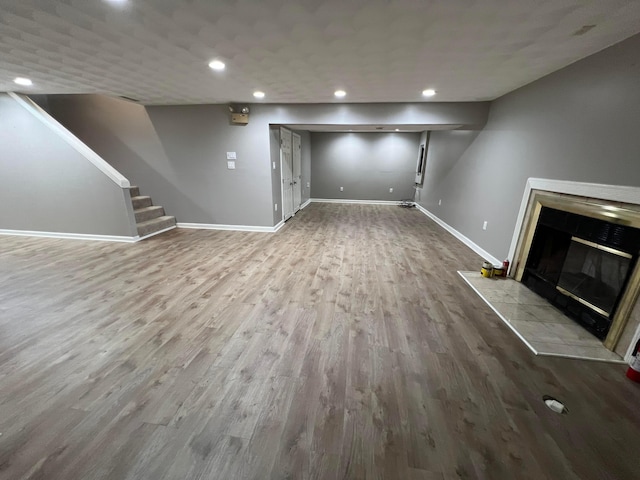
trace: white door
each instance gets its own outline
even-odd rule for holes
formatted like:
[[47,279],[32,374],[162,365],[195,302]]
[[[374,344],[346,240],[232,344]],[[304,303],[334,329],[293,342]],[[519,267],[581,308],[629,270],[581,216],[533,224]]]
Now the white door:
[[282,127],[280,131],[281,137],[281,146],[280,150],[281,154],[281,166],[282,188],[282,204],[283,220],[286,220],[292,216],[294,212],[293,205],[293,171],[292,148],[292,132]]
[[292,137],[293,177],[293,207],[294,213],[300,210],[301,205],[302,191],[301,168],[301,136],[293,132]]

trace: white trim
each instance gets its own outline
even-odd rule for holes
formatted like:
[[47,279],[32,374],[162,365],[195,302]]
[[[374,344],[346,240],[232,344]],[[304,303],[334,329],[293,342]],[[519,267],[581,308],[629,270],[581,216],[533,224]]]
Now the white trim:
[[273,227],[273,231],[274,233],[278,231],[285,225],[285,221],[283,220]]
[[[301,149],[302,145],[302,140],[301,135],[293,131],[292,132],[292,145],[291,143],[292,151],[292,177],[294,181],[294,185],[292,189],[292,201],[295,205],[295,191],[297,186],[300,193],[300,200],[302,200],[303,183],[302,182],[302,153]],[[294,170],[295,170],[294,147],[294,137],[298,137],[299,141],[299,152],[298,156],[300,161],[299,164],[299,174],[296,178]],[[296,210],[296,206],[294,206],[294,214],[298,212],[302,208],[299,203]]]
[[260,226],[233,225],[215,224],[193,223],[177,223],[177,228],[196,229],[218,230],[231,231],[261,232],[266,233],[273,233],[280,229],[284,224],[283,220],[274,227]]
[[630,363],[632,358],[633,350],[634,349],[636,344],[640,339],[640,325],[639,325],[631,342],[625,354],[624,358],[625,362]]
[[[513,259],[516,251],[532,190],[546,191],[556,193],[566,194],[596,199],[640,205],[640,187],[610,185],[540,178],[532,178],[527,180],[507,258]],[[633,340],[629,346],[624,358],[629,362],[633,348],[640,337],[640,326],[638,326]]]
[[135,243],[141,239],[137,236],[134,237],[103,235],[72,233],[49,232],[37,231],[32,231],[12,230],[0,229],[0,235],[22,236],[46,238],[65,239],[90,240],[95,241],[105,241],[131,243]]
[[537,178],[528,178],[523,196],[507,258],[513,259],[515,254],[523,223],[532,190],[537,190],[574,195],[584,197],[640,205],[640,188],[636,187],[588,183],[571,181]]
[[382,205],[399,205],[402,201],[393,201],[371,200],[365,200],[343,199],[329,199],[313,198],[308,201],[316,203],[327,203],[350,204],[359,204]]
[[[284,199],[284,184],[285,180],[283,176],[283,156],[282,152],[283,138],[283,132],[288,132],[291,136],[293,132],[289,130],[284,127],[280,126],[279,129],[279,155],[280,159],[281,197],[281,212],[282,222],[285,222],[295,214],[292,208],[292,212],[291,216],[285,218]],[[293,149],[292,145],[293,143],[291,140],[291,154]],[[293,178],[293,166],[291,169]],[[293,197],[292,200],[293,203]]]
[[300,207],[300,210],[304,209],[306,207],[311,203],[311,199],[308,199],[307,201],[303,203]]
[[489,261],[495,265],[501,265],[502,261],[493,256],[474,242],[451,226],[420,205],[415,203],[416,208],[454,236],[484,259]]
[[627,363],[623,360],[597,358],[575,355],[557,353],[539,352],[526,340],[504,316],[494,307],[490,301],[486,299],[478,289],[464,276],[462,271],[456,271],[462,278],[476,293],[497,315],[516,335],[535,355],[542,356],[548,356],[575,359],[604,362],[620,364]]
[[176,225],[173,225],[173,226],[165,228],[141,237],[137,237],[138,241],[142,240],[161,234],[174,229],[176,228]]
[[7,92],[10,97],[60,137],[118,185],[123,188],[127,188],[131,186],[129,180],[125,177],[85,144],[34,102],[27,97],[13,92]]

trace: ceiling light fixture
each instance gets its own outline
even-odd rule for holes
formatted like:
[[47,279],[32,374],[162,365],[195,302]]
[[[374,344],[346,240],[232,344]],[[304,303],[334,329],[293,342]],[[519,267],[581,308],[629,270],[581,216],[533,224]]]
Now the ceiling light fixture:
[[398,132],[401,130],[397,128],[396,127],[395,131]]
[[225,63],[219,60],[214,60],[209,63],[209,67],[214,70],[217,71],[223,71],[226,67]]
[[15,83],[22,86],[31,86],[34,84],[33,83],[30,79],[22,77],[18,77],[14,79],[14,81]]
[[261,99],[265,97],[265,93],[261,91],[255,91],[253,94],[254,97],[258,99]]
[[338,98],[342,98],[346,96],[346,92],[343,90],[336,90],[334,93],[334,95]]
[[437,92],[433,89],[425,89],[427,90],[423,90],[422,95],[426,97],[431,97],[435,95],[436,93]]

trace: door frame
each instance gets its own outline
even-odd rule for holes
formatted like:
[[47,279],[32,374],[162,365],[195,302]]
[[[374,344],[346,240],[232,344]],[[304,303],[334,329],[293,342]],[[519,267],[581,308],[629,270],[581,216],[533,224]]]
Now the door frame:
[[[299,211],[301,207],[302,201],[302,154],[301,150],[302,142],[302,136],[295,132],[292,132],[292,175],[294,183],[292,199],[293,203],[293,215]],[[295,138],[297,138],[299,147],[298,152],[298,157],[299,161],[298,170],[299,175],[296,178],[295,173],[295,156],[294,152]],[[296,203],[295,191],[298,190],[300,202]]]
[[[281,183],[280,181],[281,189],[281,217],[283,222],[294,216],[295,214],[293,207],[293,204],[291,211],[292,213],[290,217],[285,217],[284,186],[285,182],[283,164],[283,153],[282,149],[283,143],[283,132],[286,132],[287,135],[291,135],[292,139],[293,132],[286,128],[281,126],[279,131],[280,137],[280,143],[279,147],[280,157],[280,173]],[[293,167],[292,169],[292,178],[293,176]],[[292,203],[293,201],[293,193],[292,195]],[[291,149],[293,148],[291,144]],[[293,142],[290,143],[293,144]]]

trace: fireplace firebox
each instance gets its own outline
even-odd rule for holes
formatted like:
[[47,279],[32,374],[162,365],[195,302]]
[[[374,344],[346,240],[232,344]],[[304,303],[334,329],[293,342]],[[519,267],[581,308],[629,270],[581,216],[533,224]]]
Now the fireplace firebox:
[[522,282],[583,326],[598,338],[605,339],[610,328],[612,318],[638,259],[638,246],[640,242],[640,229],[580,215],[547,207],[542,207],[522,276]]

